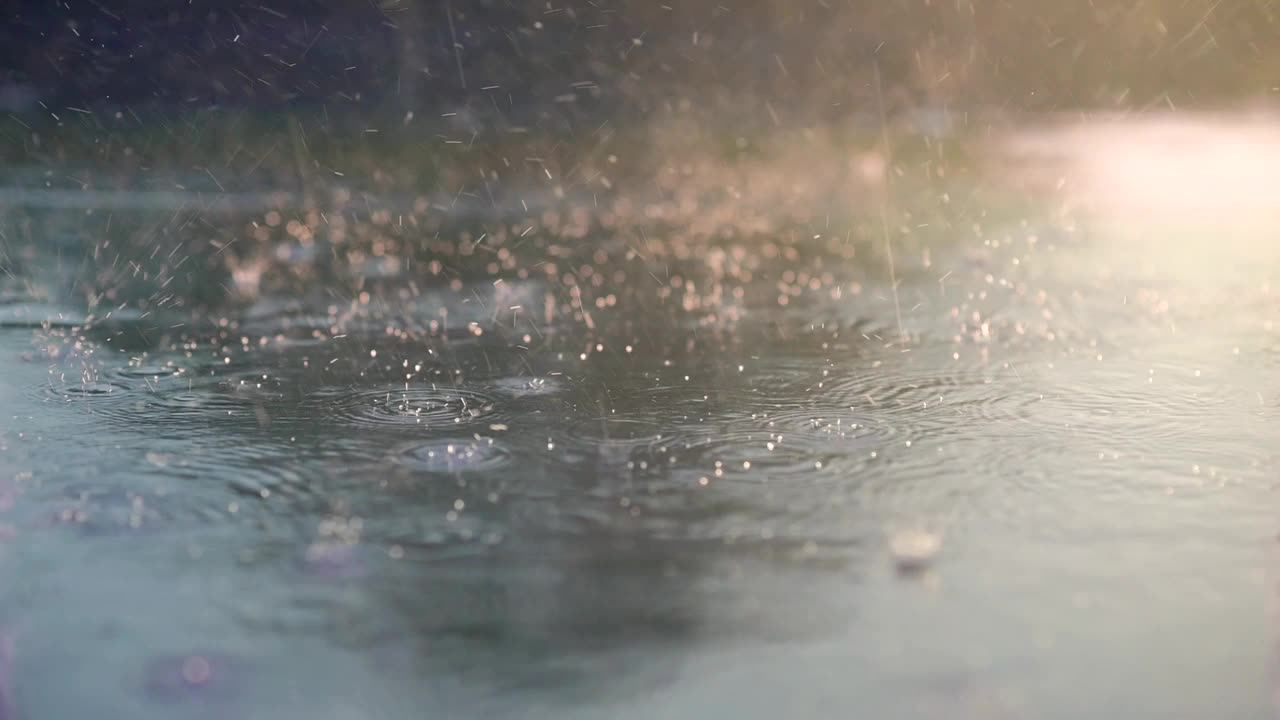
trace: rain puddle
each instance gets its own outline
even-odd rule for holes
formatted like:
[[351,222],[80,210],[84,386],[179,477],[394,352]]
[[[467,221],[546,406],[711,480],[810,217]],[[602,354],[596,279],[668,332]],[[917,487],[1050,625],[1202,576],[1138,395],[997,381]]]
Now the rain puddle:
[[[0,719],[105,716],[114,718],[733,717],[1070,718],[1098,713],[1130,718],[1263,717],[1270,703],[1271,587],[1280,374],[1274,198],[1280,150],[1269,125],[1221,118],[1172,122],[1157,118],[1041,126],[981,152],[998,160],[955,180],[915,174],[871,189],[872,202],[842,206],[811,195],[776,222],[682,237],[695,223],[670,207],[600,232],[598,243],[524,241],[570,225],[571,211],[499,237],[468,236],[480,260],[373,262],[350,294],[259,283],[272,270],[240,264],[225,285],[257,291],[209,311],[162,300],[140,311],[125,298],[76,303],[43,285],[38,255],[0,285]],[[302,237],[324,224],[271,209],[262,224]],[[58,203],[11,201],[48,228],[69,212]]]

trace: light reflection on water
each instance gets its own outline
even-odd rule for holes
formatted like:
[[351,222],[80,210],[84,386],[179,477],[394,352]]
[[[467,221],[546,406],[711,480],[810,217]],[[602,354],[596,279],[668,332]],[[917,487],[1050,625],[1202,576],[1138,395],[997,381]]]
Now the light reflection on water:
[[[448,716],[699,717],[727,707],[737,716],[1077,717],[1103,706],[1123,717],[1259,717],[1268,705],[1268,572],[1277,453],[1269,431],[1279,395],[1271,288],[1278,265],[1268,223],[1280,145],[1264,122],[1162,120],[1107,122],[1017,134],[1009,147],[1024,158],[981,179],[991,192],[947,223],[902,237],[898,293],[911,343],[897,344],[891,287],[877,258],[782,257],[755,265],[748,298],[786,296],[786,306],[744,303],[731,328],[708,323],[700,301],[666,304],[638,289],[592,324],[491,308],[542,304],[540,284],[478,282],[412,303],[335,318],[329,303],[280,309],[263,300],[226,339],[161,332],[140,342],[113,325],[78,334],[62,323],[34,332],[25,316],[0,333],[5,372],[0,392],[0,572],[0,638],[15,637],[10,681],[25,716],[77,717],[90,705],[127,717],[420,717],[426,707]],[[924,529],[944,539],[931,568],[915,575],[896,572],[888,537],[897,528]],[[895,210],[934,202],[940,188],[898,189]],[[460,333],[431,326],[446,307]]]

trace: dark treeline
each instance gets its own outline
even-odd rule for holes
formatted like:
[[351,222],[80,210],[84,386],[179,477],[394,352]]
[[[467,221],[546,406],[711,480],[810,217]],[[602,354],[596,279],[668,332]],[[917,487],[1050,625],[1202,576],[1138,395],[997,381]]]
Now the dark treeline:
[[149,104],[227,105],[350,104],[363,109],[417,110],[468,103],[510,113],[572,104],[609,112],[667,102],[756,106],[761,110],[839,114],[868,103],[878,68],[891,103],[945,103],[1033,109],[1076,107],[1134,107],[1161,102],[1182,105],[1270,93],[1280,61],[1275,11],[1263,0],[1096,0],[1089,2],[934,0],[740,0],[734,2],[633,0],[261,0],[255,3],[220,0],[64,0],[7,3],[0,26],[0,80],[9,109],[41,101],[51,108]]

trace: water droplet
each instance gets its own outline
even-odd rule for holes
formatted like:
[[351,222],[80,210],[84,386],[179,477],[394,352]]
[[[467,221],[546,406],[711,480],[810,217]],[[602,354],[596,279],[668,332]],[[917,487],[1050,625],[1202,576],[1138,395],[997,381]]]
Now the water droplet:
[[942,548],[942,536],[936,533],[917,528],[896,531],[890,536],[889,547],[894,563],[900,571],[907,572],[919,571],[930,565]]

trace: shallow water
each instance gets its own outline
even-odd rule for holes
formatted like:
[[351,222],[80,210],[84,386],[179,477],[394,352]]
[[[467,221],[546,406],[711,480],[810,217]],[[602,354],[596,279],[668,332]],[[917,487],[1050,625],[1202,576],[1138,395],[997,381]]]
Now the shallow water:
[[[1184,155],[1161,154],[1168,139],[1142,120],[1030,133],[1010,147],[1033,156],[966,182],[989,189],[961,204],[956,186],[890,187],[894,280],[874,234],[851,255],[821,244],[753,263],[752,240],[742,240],[751,277],[715,275],[695,292],[649,270],[633,274],[594,318],[536,312],[552,289],[531,278],[431,287],[392,310],[335,315],[331,300],[259,301],[220,330],[132,315],[86,325],[81,308],[31,296],[15,278],[0,317],[0,647],[0,718],[8,692],[20,717],[239,718],[582,717],[1021,717],[1254,718],[1272,708],[1272,596],[1280,352],[1272,287],[1280,273],[1271,200],[1261,193],[1280,157],[1254,124],[1215,119],[1179,124]],[[918,562],[894,555],[903,532],[941,541]],[[855,209],[797,232],[818,239],[834,225],[864,222]],[[910,224],[941,206],[944,191],[958,199],[940,219]]]

